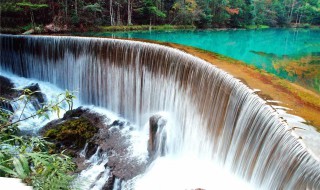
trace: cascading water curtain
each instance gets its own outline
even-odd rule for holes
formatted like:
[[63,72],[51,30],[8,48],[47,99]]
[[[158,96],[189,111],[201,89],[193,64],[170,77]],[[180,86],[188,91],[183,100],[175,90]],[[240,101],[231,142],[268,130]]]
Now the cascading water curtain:
[[157,112],[167,112],[175,121],[175,126],[168,135],[175,136],[167,145],[169,154],[180,154],[189,153],[214,160],[249,182],[259,189],[320,189],[320,165],[318,160],[311,156],[308,152],[292,134],[290,129],[269,106],[251,90],[233,77],[204,61],[175,49],[153,44],[123,40],[75,37],[23,36],[1,35],[1,55],[0,70],[10,72],[25,77],[48,81],[64,89],[79,91],[79,99],[84,103],[104,107],[117,113],[140,126],[145,123],[151,115]]

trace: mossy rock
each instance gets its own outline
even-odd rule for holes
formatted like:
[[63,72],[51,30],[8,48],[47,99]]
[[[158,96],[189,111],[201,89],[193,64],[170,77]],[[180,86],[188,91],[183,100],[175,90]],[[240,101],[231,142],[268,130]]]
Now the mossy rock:
[[52,128],[48,130],[44,133],[44,137],[47,137],[58,142],[59,142],[65,146],[75,146],[80,148],[84,146],[87,140],[88,140],[94,136],[94,135],[98,130],[98,128],[93,125],[92,124],[87,118],[83,117],[78,117],[80,118],[73,118],[66,121],[57,125],[55,128]]

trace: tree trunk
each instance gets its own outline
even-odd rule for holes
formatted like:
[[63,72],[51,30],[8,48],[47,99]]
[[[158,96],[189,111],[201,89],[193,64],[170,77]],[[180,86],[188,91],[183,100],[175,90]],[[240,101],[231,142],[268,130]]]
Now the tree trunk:
[[295,22],[296,26],[297,26],[299,18],[299,13],[297,13],[296,17],[296,21]]
[[33,11],[31,11],[31,19],[32,29],[35,29],[35,24]]
[[121,25],[121,21],[120,12],[120,5],[118,2],[117,7],[117,24],[118,26]]
[[65,3],[65,21],[67,24],[68,10],[68,0],[66,0]]
[[289,23],[291,23],[292,19],[293,9],[294,11],[295,1],[297,0],[292,0],[291,8],[289,17],[288,21],[289,19]]
[[[303,16],[303,14],[301,12],[298,23],[301,24],[301,19]],[[310,22],[310,24],[311,24],[311,23]]]
[[109,6],[110,18],[110,22],[111,26],[114,26],[114,21],[115,23],[114,19],[113,6],[112,4],[113,4],[112,0],[109,1]]
[[151,31],[152,20],[152,16],[150,16],[149,31],[150,30]]
[[132,3],[133,0],[128,0],[128,16],[127,25],[132,25],[132,5],[133,1]]
[[78,0],[75,0],[75,15],[78,16],[78,7],[77,9],[78,5]]

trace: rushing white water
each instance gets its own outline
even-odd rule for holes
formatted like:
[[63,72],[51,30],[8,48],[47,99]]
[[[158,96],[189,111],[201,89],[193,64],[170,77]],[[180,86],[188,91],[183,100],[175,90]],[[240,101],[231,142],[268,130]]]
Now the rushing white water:
[[[57,118],[62,117],[65,112],[68,108],[67,104],[64,102],[61,103],[61,110],[58,117],[57,113],[52,112],[48,112],[48,117],[28,117],[36,113],[36,109],[30,101],[26,102],[24,98],[20,100],[17,97],[16,100],[12,102],[15,114],[13,118],[13,121],[19,120],[23,120],[19,124],[20,130],[27,131],[31,133],[37,133],[40,128],[41,128],[50,121],[54,119],[59,119]],[[64,91],[56,86],[48,82],[45,82],[34,79],[28,79],[14,75],[10,73],[4,71],[0,69],[0,75],[10,79],[14,85],[14,89],[20,90],[32,84],[38,84],[42,92],[45,92],[45,98],[48,105],[50,102],[55,103],[60,102],[63,96]],[[76,99],[73,101],[75,106],[80,106],[79,102]],[[25,120],[23,118],[29,118],[29,119]]]
[[[293,135],[291,130],[275,111],[243,84],[226,73],[199,59],[174,49],[152,44],[119,40],[92,38],[64,37],[29,36],[17,36],[1,35],[1,51],[0,68],[5,71],[11,72],[22,76],[50,82],[62,88],[79,91],[79,98],[82,103],[106,108],[133,122],[144,132],[143,127],[154,113],[163,112],[169,115],[174,124],[166,128],[168,138],[166,146],[167,154],[166,158],[159,158],[145,175],[133,181],[136,185],[136,189],[143,188],[150,189],[149,183],[156,183],[166,167],[173,165],[178,167],[174,170],[167,171],[164,183],[168,184],[173,181],[173,185],[160,188],[175,189],[202,188],[215,189],[222,180],[217,173],[227,173],[223,179],[240,178],[250,184],[254,189],[320,189],[320,164]],[[190,173],[203,171],[202,175],[188,175],[181,168],[190,168]],[[243,184],[240,180],[236,179],[229,183],[238,184]],[[125,185],[132,182],[122,182],[121,188],[126,189]],[[196,176],[202,177],[207,180],[200,181]],[[236,177],[228,177],[230,171]],[[171,174],[176,174],[176,181]],[[178,165],[175,160],[181,160]],[[207,183],[210,178],[213,183]]]
[[148,190],[148,189],[157,190],[163,190],[168,189],[172,190],[176,189],[180,189],[182,190],[187,189],[189,190],[198,188],[210,190],[217,189],[231,189],[248,190],[253,188],[243,181],[236,177],[231,174],[224,169],[216,165],[210,160],[201,160],[196,158],[188,157],[161,157],[152,164],[150,169],[141,179],[137,180],[135,185],[135,189]]
[[[80,173],[74,184],[74,188],[83,190],[94,189],[99,190],[104,186],[109,177],[110,172],[110,168],[106,167],[105,166],[108,161],[108,157],[106,153],[102,154],[99,154],[100,147],[89,159],[84,162],[89,166]],[[16,120],[20,117],[23,108],[23,116],[21,117],[22,121],[19,123],[19,127],[22,131],[35,134],[51,120],[58,119],[58,115],[52,112],[48,112],[48,117],[32,117],[26,120],[23,120],[37,111],[31,103],[27,103],[27,107],[24,107],[25,103],[24,101],[20,101],[14,100],[14,112],[15,114],[13,119]],[[41,92],[45,92],[46,100],[46,105],[50,102],[60,102],[59,95],[64,93],[63,90],[50,83],[21,77],[5,72],[0,69],[0,75],[10,79],[16,89],[22,89],[32,84],[39,84]],[[148,155],[147,148],[148,134],[139,130],[133,130],[139,128],[134,126],[133,129],[126,129],[122,130],[123,135],[127,136],[131,144],[128,148],[131,156],[137,158],[142,162],[147,162],[146,160]],[[84,105],[75,99],[73,102],[75,107],[81,106],[85,109],[87,108],[101,115],[105,116],[105,125],[110,125],[116,120],[127,122],[125,119],[114,113],[105,109],[91,105]],[[62,103],[60,117],[62,117],[68,106]],[[83,158],[87,150],[87,144],[80,153]],[[128,187],[132,189],[132,186]]]

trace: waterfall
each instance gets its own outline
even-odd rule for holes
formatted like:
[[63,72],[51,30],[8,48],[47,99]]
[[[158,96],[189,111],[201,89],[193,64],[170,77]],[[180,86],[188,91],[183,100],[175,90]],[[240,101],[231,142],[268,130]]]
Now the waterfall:
[[175,49],[148,43],[111,39],[76,37],[22,36],[0,35],[1,47],[0,69],[9,72],[25,77],[50,82],[64,89],[78,91],[80,101],[86,104],[91,104],[111,110],[140,126],[146,123],[150,116],[163,111],[171,118],[172,124],[166,126],[166,155],[190,155],[212,160],[248,182],[258,189],[320,189],[320,162],[314,157],[307,150],[292,133],[291,129],[279,117],[276,112],[245,85],[225,72],[200,59]]

